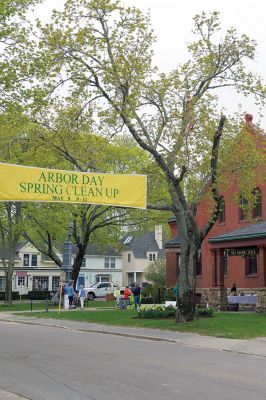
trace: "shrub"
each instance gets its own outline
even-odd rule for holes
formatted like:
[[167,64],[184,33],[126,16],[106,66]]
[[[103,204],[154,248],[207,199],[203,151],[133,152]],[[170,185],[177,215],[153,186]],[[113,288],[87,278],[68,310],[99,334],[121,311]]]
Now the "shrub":
[[167,318],[174,315],[176,310],[175,307],[171,306],[166,307],[162,305],[146,306],[142,305],[138,310],[139,319],[140,318],[149,318],[147,319],[156,318]]
[[167,301],[174,301],[176,300],[176,296],[172,288],[168,289],[166,289],[164,295],[164,300]]
[[161,303],[165,301],[165,297],[164,294],[165,290],[163,287],[159,287],[154,285],[150,285],[146,287],[141,291],[141,302],[144,304],[156,304]]
[[[18,292],[12,292],[12,300],[19,300],[20,298],[20,296]],[[4,301],[5,299],[5,292],[0,292],[0,301]],[[22,295],[21,298],[24,299],[28,297],[26,295]]]
[[144,304],[153,304],[155,303],[155,299],[152,297],[141,297],[141,303]]
[[48,291],[29,291],[28,294],[28,299],[33,300],[41,300],[50,299],[50,292]]
[[208,307],[196,307],[196,316],[199,317],[204,317],[208,318],[209,317],[213,317],[214,310],[212,309],[214,308]]

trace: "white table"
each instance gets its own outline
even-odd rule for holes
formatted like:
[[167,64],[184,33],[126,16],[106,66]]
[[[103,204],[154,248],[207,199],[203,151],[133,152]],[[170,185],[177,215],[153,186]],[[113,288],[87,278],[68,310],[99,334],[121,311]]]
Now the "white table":
[[256,305],[257,301],[257,295],[246,295],[242,296],[227,296],[228,303],[231,304],[243,304]]

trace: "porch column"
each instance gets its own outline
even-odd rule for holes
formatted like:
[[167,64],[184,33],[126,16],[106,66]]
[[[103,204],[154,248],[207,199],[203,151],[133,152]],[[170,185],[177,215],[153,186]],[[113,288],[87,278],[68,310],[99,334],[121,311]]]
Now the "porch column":
[[212,249],[211,250],[211,282],[211,287],[216,287],[217,285],[217,281],[216,264],[216,250]]
[[224,249],[217,249],[216,252],[216,261],[217,279],[217,287],[224,288]]
[[210,295],[209,296],[209,304],[210,306],[219,310],[226,310],[228,305],[227,302],[227,290],[224,286],[224,249],[216,249],[212,251],[212,286],[209,290]]
[[258,269],[257,273],[260,278],[261,276],[260,286],[265,287],[266,285],[266,250],[264,245],[260,246],[258,246],[259,250],[258,257],[257,255],[258,265]]

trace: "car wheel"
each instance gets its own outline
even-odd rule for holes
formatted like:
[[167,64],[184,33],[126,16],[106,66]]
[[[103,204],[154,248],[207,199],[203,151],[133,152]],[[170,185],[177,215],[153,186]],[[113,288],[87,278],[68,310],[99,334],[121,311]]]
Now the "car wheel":
[[93,292],[89,292],[91,293],[88,293],[87,298],[88,300],[93,301],[95,297],[95,294]]

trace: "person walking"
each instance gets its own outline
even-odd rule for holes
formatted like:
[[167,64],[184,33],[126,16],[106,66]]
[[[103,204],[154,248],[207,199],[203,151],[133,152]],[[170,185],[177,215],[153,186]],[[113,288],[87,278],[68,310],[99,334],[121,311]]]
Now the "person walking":
[[137,310],[139,306],[140,308],[141,303],[140,299],[141,291],[140,285],[137,283],[135,287],[132,290],[134,297],[134,301],[135,309]]
[[67,291],[69,303],[69,307],[71,310],[74,306],[73,305],[74,292],[73,283],[70,283],[68,287],[67,286]]
[[85,309],[84,308],[84,303],[86,296],[86,292],[83,286],[84,285],[80,285],[79,296],[80,300],[81,310]]

